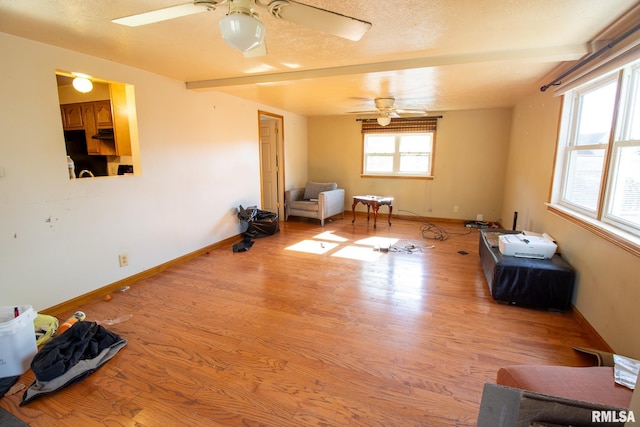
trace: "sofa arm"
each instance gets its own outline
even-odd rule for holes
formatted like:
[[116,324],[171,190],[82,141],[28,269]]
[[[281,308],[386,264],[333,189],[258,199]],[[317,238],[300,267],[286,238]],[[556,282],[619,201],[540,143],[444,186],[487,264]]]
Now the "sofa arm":
[[320,192],[318,199],[319,207],[319,211],[324,219],[325,218],[344,212],[344,207],[345,193],[344,189],[335,189],[337,190],[332,190]]
[[[477,427],[496,427],[529,426],[535,421],[559,426],[582,425],[592,425],[592,413],[596,411],[620,414],[628,414],[626,408],[617,407],[563,398],[494,384],[486,383],[484,386],[477,423]],[[624,421],[601,424],[597,425],[616,426],[624,426]]]
[[576,367],[568,366],[526,365],[505,366],[499,369],[496,378],[497,384],[575,400],[595,402],[607,405],[625,408],[629,406],[633,393],[630,389],[615,383],[614,378],[614,368],[603,366]]
[[289,202],[294,201],[302,200],[303,198],[305,189],[303,188],[295,188],[293,189],[287,190],[285,193],[285,203],[287,206]]

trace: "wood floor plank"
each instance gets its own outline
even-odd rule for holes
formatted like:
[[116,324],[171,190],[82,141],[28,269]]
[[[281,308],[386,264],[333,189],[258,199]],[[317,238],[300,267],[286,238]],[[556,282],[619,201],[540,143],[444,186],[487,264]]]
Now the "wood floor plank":
[[[512,364],[587,365],[593,362],[571,349],[572,345],[597,346],[598,339],[582,328],[571,312],[559,313],[500,304],[491,299],[478,256],[478,232],[456,223],[442,223],[426,232],[423,222],[395,219],[390,227],[385,224],[375,230],[365,221],[336,220],[322,227],[310,220],[282,222],[279,234],[257,240],[248,252],[236,253],[224,246],[135,283],[128,289],[113,293],[110,302],[100,298],[79,307],[93,321],[116,320],[106,327],[129,341],[125,348],[98,371],[77,384],[19,407],[21,393],[0,399],[1,407],[33,426],[65,425],[70,426],[244,425],[295,426],[307,425],[428,426],[475,426],[484,382],[494,382],[498,368]],[[372,249],[376,242],[394,242],[387,254]],[[35,379],[30,370],[19,379],[27,386]],[[432,240],[433,230],[449,235],[447,240]],[[62,320],[72,313],[60,313]]]

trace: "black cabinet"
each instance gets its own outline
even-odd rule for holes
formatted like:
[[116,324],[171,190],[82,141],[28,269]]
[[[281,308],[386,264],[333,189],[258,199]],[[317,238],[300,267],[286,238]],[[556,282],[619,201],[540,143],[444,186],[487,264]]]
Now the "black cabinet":
[[575,271],[560,255],[556,254],[550,259],[540,259],[524,258],[502,255],[498,248],[497,239],[500,234],[508,234],[519,233],[516,231],[488,229],[480,230],[479,249],[481,263],[492,297],[497,301],[534,308],[540,308],[558,310],[565,310],[570,308],[575,280]]

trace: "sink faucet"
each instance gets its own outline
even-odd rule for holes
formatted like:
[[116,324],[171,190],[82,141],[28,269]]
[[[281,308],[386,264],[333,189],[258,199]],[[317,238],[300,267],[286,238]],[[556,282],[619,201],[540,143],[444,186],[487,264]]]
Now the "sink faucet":
[[85,175],[89,175],[91,177],[95,177],[93,173],[89,170],[82,170],[78,176],[80,178],[84,177]]

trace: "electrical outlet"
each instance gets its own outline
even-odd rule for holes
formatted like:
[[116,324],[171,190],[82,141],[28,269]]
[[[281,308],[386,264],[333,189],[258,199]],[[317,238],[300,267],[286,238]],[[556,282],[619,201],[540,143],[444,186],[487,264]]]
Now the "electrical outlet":
[[119,255],[119,263],[120,267],[123,267],[128,266],[128,255],[125,253]]
[[453,210],[454,213],[457,213],[459,211],[459,207],[458,205],[454,205]]
[[476,220],[479,221],[483,221],[483,214],[477,214]]

